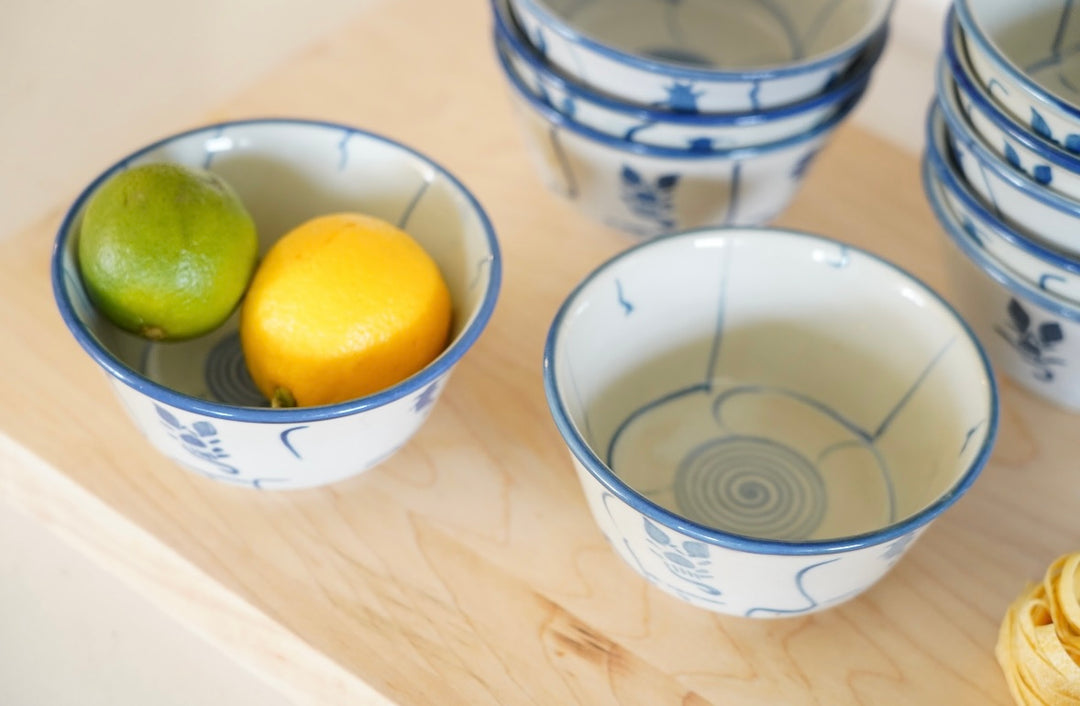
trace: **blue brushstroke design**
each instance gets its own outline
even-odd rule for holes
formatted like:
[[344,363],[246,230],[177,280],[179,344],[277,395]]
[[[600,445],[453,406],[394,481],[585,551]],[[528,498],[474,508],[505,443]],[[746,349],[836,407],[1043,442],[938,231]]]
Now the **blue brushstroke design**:
[[430,177],[425,177],[419,188],[410,201],[403,212],[398,221],[398,227],[403,230],[407,230],[407,224],[417,206],[420,202],[423,196],[431,185]]
[[839,561],[839,558],[833,558],[812,564],[799,570],[794,578],[796,591],[805,598],[809,605],[798,609],[780,609],[764,607],[757,607],[749,609],[745,614],[746,617],[752,617],[759,613],[769,613],[775,615],[794,615],[807,612],[816,608],[820,604],[806,591],[804,583],[806,575],[813,569]]
[[986,420],[982,420],[967,431],[964,441],[960,449],[958,456],[962,456],[972,439],[979,429],[984,425]]
[[1048,273],[1044,273],[1039,277],[1038,284],[1039,288],[1045,291],[1054,291],[1047,286],[1047,283],[1055,281],[1064,283],[1067,281],[1063,276]]
[[991,78],[988,82],[987,87],[989,93],[993,95],[995,90],[1000,91],[1003,96],[1008,96],[1010,95],[1008,87],[995,78]]
[[346,130],[338,144],[339,159],[337,170],[342,172],[346,167],[348,163],[348,151],[347,144],[354,133],[350,130]]
[[709,394],[711,385],[704,383],[698,383],[666,394],[644,405],[630,414],[619,426],[615,431],[608,445],[605,458],[605,462],[609,468],[613,468],[613,461],[614,451],[622,434],[632,422],[656,408],[685,396],[702,393]]
[[732,225],[735,221],[737,217],[741,187],[741,182],[742,162],[736,162],[732,168],[728,206],[723,225]]
[[302,425],[289,428],[281,432],[279,436],[280,440],[287,450],[291,453],[298,459],[302,460],[302,457],[291,442],[290,436],[295,432],[309,427],[306,425]]
[[615,281],[617,297],[619,303],[624,309],[625,315],[629,316],[633,312],[634,308],[633,304],[626,299],[624,295],[623,285],[617,277]]
[[760,93],[762,86],[762,82],[760,79],[753,82],[749,95],[749,99],[751,104],[751,108],[756,111],[761,110]]

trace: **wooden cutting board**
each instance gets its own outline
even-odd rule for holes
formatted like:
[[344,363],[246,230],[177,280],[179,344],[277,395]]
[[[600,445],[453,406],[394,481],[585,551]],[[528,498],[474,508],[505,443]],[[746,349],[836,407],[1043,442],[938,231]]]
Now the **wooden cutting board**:
[[[8,375],[0,408],[0,497],[64,536],[233,659],[256,672],[299,703],[338,704],[841,704],[1010,704],[993,652],[997,628],[1008,602],[1057,555],[1080,548],[1080,480],[1075,449],[1080,423],[1004,381],[1001,434],[993,458],[970,493],[938,520],[891,574],[859,599],[819,615],[776,621],[727,618],[696,610],[650,587],[614,555],[593,523],[544,399],[539,368],[546,329],[562,297],[593,267],[633,241],[628,237],[587,221],[543,188],[530,167],[491,48],[485,1],[385,0],[302,56],[296,56],[205,119],[293,116],[343,121],[399,139],[443,163],[475,192],[495,223],[505,257],[503,292],[488,330],[460,365],[428,423],[405,449],[383,465],[353,480],[318,490],[273,494],[215,484],[166,462],[133,430],[102,374],[68,334],[53,305],[48,270],[51,242],[64,208],[29,230],[0,241],[0,363]],[[781,224],[846,240],[892,260],[946,293],[940,233],[923,198],[916,159],[848,124],[822,155]]]

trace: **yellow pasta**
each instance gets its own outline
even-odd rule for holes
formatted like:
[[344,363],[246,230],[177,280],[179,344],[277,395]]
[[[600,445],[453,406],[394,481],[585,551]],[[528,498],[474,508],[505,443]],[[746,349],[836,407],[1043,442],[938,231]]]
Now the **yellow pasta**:
[[1060,557],[1049,566],[1042,583],[1029,586],[1009,608],[1002,623],[996,648],[996,657],[1002,669],[1014,700],[1022,706],[1080,706],[1080,552]]

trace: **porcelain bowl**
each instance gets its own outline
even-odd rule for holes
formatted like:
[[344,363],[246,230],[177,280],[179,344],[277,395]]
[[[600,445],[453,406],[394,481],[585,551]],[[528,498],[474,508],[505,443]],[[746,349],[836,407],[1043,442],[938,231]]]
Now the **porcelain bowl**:
[[996,370],[1039,397],[1070,411],[1080,411],[1080,307],[1043,288],[1039,288],[1005,267],[984,248],[979,233],[973,233],[948,207],[945,190],[937,179],[929,162],[924,159],[923,178],[928,199],[946,237],[946,261],[957,307],[984,344]]
[[951,85],[970,124],[989,146],[1012,167],[1023,172],[1047,189],[1073,199],[1080,199],[1080,156],[1064,150],[1006,114],[990,94],[974,77],[974,73],[961,44],[960,27],[955,21],[949,21],[946,28],[945,55],[949,70],[948,75],[942,77],[942,90],[949,90]]
[[778,0],[765,3],[742,0],[682,0],[678,2],[648,0],[511,0],[513,11],[529,40],[548,61],[578,82],[628,102],[688,112],[735,112],[772,108],[797,102],[822,92],[836,76],[843,74],[891,14],[892,0]]
[[784,210],[795,194],[818,152],[861,97],[857,92],[830,118],[805,133],[766,145],[728,149],[690,150],[653,146],[616,138],[579,123],[552,107],[518,76],[505,51],[497,53],[533,164],[549,190],[568,199],[579,211],[594,220],[636,236],[649,237],[705,225],[756,225],[769,222]]
[[[289,119],[259,119],[217,124],[174,135],[136,151],[102,173],[77,197],[60,226],[52,259],[52,283],[59,311],[78,343],[105,372],[134,424],[163,455],[203,476],[248,487],[282,489],[316,486],[339,481],[373,466],[394,453],[420,428],[438,399],[454,366],[477,340],[493,311],[500,285],[501,261],[495,233],[479,203],[455,177],[421,154],[388,139],[344,125]],[[262,253],[280,236],[311,217],[342,211],[361,211],[388,221],[410,233],[437,262],[451,292],[454,310],[450,344],[434,362],[404,381],[379,393],[335,405],[286,409],[270,409],[247,375],[234,317],[210,335],[184,342],[154,343],[119,330],[95,310],[84,289],[76,259],[78,233],[87,201],[107,178],[129,167],[161,160],[211,169],[233,186],[256,222]]]
[[820,610],[859,595],[884,575],[928,524],[967,491],[992,451],[998,420],[998,399],[988,360],[967,325],[944,300],[909,274],[855,247],[808,234],[774,229],[720,228],[692,231],[646,241],[599,266],[572,291],[553,320],[545,347],[543,373],[549,408],[571,456],[594,519],[616,552],[637,572],[663,590],[704,609],[750,617],[790,616]]
[[959,223],[972,242],[985,252],[986,257],[996,262],[1015,277],[1042,290],[1048,291],[1074,304],[1080,305],[1080,260],[1047,247],[1003,223],[986,207],[967,183],[952,158],[939,108],[933,107],[928,117],[925,157],[929,171],[930,187],[939,192],[945,207],[954,221]]
[[791,137],[812,129],[840,110],[853,95],[864,91],[887,40],[888,25],[882,27],[846,72],[835,79],[820,93],[796,103],[777,108],[723,113],[689,113],[640,106],[615,99],[565,77],[547,62],[522,34],[510,11],[510,0],[492,0],[497,51],[506,57],[516,73],[534,94],[578,123],[617,138],[656,146],[705,150],[761,145]]
[[968,122],[952,85],[953,78],[946,62],[940,61],[937,70],[937,103],[940,107],[946,135],[955,161],[969,186],[977,193],[980,199],[1001,222],[1046,246],[1072,256],[1080,255],[1080,202],[1052,191],[1010,164],[987,145],[985,140]]
[[955,0],[956,13],[962,28],[963,45],[978,81],[1009,114],[1032,131],[1072,152],[1080,152],[1080,35],[1080,14],[1073,12],[1072,0]]

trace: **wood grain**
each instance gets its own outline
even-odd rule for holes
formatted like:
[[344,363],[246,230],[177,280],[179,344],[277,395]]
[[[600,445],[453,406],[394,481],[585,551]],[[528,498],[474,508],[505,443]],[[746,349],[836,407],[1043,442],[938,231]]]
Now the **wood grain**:
[[[298,703],[505,704],[1009,704],[1009,698],[992,653],[998,622],[1011,598],[1053,558],[1080,545],[1080,491],[1072,448],[1080,422],[1004,382],[1002,428],[993,459],[970,493],[936,523],[889,576],[863,597],[817,616],[761,622],[703,613],[651,588],[614,555],[594,526],[543,397],[539,365],[546,329],[561,299],[584,274],[633,240],[587,221],[543,188],[530,168],[490,46],[486,2],[388,1],[237,96],[207,119],[289,115],[344,121],[394,137],[428,154],[462,178],[489,211],[503,245],[506,283],[488,331],[462,362],[426,426],[400,454],[367,474],[325,489],[276,494],[219,485],[186,472],[159,457],[134,431],[97,368],[66,332],[52,301],[48,275],[51,241],[62,212],[0,243],[0,327],[9,333],[0,364],[11,374],[0,410],[0,497],[67,537],[242,664],[266,677]],[[941,258],[941,235],[922,196],[916,159],[848,125],[822,155],[781,224],[849,241],[888,258],[948,294]]]

